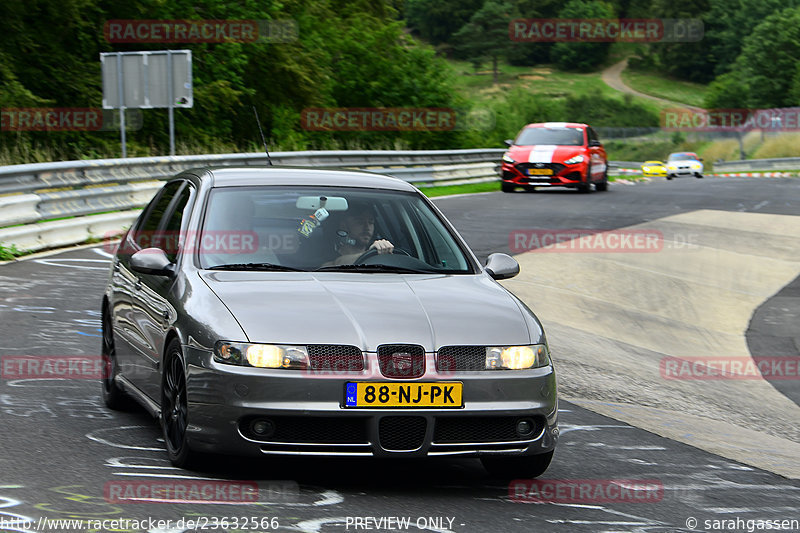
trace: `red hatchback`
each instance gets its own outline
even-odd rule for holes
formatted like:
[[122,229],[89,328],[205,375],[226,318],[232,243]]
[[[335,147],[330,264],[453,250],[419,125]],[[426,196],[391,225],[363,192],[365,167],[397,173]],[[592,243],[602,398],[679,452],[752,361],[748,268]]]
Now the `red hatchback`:
[[503,155],[502,170],[502,191],[511,193],[518,186],[531,190],[537,187],[565,187],[576,188],[582,192],[589,192],[593,183],[596,191],[606,191],[608,186],[607,171],[607,155],[594,130],[588,125],[579,123],[550,122],[546,123],[529,124],[522,129],[515,141],[507,140],[510,149]]

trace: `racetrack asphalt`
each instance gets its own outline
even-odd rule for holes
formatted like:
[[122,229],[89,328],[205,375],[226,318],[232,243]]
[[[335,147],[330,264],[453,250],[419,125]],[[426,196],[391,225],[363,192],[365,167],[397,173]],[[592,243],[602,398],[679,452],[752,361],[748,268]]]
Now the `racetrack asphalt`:
[[[0,382],[0,410],[4,453],[0,455],[0,520],[16,516],[89,520],[117,518],[190,518],[239,516],[278,517],[280,531],[357,532],[353,518],[410,517],[410,530],[471,532],[496,531],[648,531],[712,531],[713,521],[799,519],[800,482],[702,449],[687,436],[681,441],[624,421],[624,412],[609,417],[566,400],[560,405],[561,440],[553,463],[544,478],[566,482],[589,480],[597,485],[619,485],[624,479],[648,480],[664,486],[661,499],[644,502],[585,500],[519,503],[510,497],[508,484],[489,477],[475,459],[441,459],[421,462],[342,459],[268,459],[212,458],[195,472],[170,468],[156,422],[140,410],[115,414],[101,405],[98,382],[88,380],[24,382],[5,379]],[[513,230],[539,228],[611,230],[635,226],[665,229],[669,223],[692,226],[691,232],[702,231],[702,218],[729,212],[732,220],[747,214],[797,216],[800,211],[800,180],[776,178],[665,179],[634,185],[612,184],[609,192],[584,195],[560,190],[513,194],[493,193],[435,200],[482,260],[491,252],[513,252],[509,236]],[[3,355],[91,355],[99,353],[99,299],[108,271],[108,258],[98,246],[0,265],[0,335]],[[564,392],[592,401],[595,389],[616,393],[615,402],[632,411],[640,394],[634,377],[608,388],[595,362],[578,381],[577,362],[587,344],[645,356],[649,330],[642,329],[640,343],[599,334],[586,325],[542,313]],[[198,503],[115,503],[106,496],[109,482],[162,482],[175,478],[212,482],[216,480],[251,480],[264,489],[257,503],[233,505]],[[800,296],[797,278],[747,306],[753,312],[743,331],[748,347],[795,357]],[[575,280],[575,289],[587,288],[586,272],[566,267],[553,272],[529,272],[533,266],[524,263],[519,282],[532,274],[552,276],[552,287]],[[706,224],[718,235],[730,229],[726,242],[748,247],[749,238],[735,239],[744,222],[731,223],[729,228]],[[796,380],[768,384],[796,404]],[[547,261],[572,259],[569,254],[532,254]],[[605,272],[604,283],[625,287],[607,277],[622,276],[612,270]],[[141,529],[136,531],[183,531],[174,527]],[[714,247],[697,237],[704,250]],[[764,257],[773,258],[765,241]],[[642,370],[629,363],[633,375]]]

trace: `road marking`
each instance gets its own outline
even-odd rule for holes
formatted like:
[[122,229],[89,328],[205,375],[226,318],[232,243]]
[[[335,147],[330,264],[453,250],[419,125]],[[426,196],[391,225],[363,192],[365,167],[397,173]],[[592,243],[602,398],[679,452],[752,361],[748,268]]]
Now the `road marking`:
[[566,433],[574,431],[594,431],[611,428],[633,429],[633,426],[627,425],[579,425],[559,424],[559,431],[562,436]]
[[[745,334],[755,309],[800,274],[800,220],[800,216],[709,210],[700,210],[664,217],[624,228],[661,233],[668,245],[656,253],[558,253],[558,248],[515,256],[521,267],[520,276],[501,282],[537,312],[543,323],[560,372],[560,397],[610,417],[748,465],[800,480],[800,429],[789,421],[800,418],[800,407],[763,380],[689,380],[666,375],[659,365],[667,358],[682,360],[690,358],[729,359],[750,357]],[[550,272],[583,272],[581,276],[554,278]]]
[[51,266],[92,270],[96,270],[109,271],[108,267],[88,266],[82,263],[99,263],[108,264],[109,261],[101,259],[66,258],[60,259],[35,259],[34,262],[40,264]]
[[593,447],[602,447],[610,449],[621,450],[631,450],[654,451],[666,451],[667,448],[659,446],[630,446],[610,445],[600,442],[593,442],[591,443],[587,443],[586,446]]
[[93,431],[84,435],[90,440],[113,447],[117,448],[144,451],[153,451],[164,452],[163,448],[127,445],[114,442],[96,435],[100,433],[120,430],[139,429],[150,428],[150,426],[140,426],[121,426],[113,428],[104,428]]

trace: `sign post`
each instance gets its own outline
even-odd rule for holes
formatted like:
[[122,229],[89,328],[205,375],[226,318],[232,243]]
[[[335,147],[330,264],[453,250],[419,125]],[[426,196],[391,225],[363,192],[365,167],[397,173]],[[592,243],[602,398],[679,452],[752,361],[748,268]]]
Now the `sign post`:
[[103,109],[120,109],[120,119],[122,150],[122,157],[127,157],[125,125],[125,108],[147,109],[152,108],[167,108],[169,119],[170,155],[175,155],[174,122],[174,107],[191,108],[193,104],[192,71],[191,64],[192,58],[190,50],[163,50],[153,51],[100,53],[103,86]]

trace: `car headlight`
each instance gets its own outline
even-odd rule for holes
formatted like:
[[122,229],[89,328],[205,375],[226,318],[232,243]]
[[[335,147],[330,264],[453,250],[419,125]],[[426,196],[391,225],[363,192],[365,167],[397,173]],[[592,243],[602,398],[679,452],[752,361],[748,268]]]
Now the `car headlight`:
[[565,164],[575,164],[583,162],[585,158],[584,157],[583,155],[577,155],[567,160],[566,159]]
[[642,170],[646,172],[649,172],[650,168],[645,166],[646,167],[642,167]]
[[495,346],[486,348],[486,370],[500,370],[507,369],[511,370],[537,368],[546,366],[550,364],[550,359],[547,346],[542,344],[537,345],[519,346]]
[[669,165],[666,167],[670,170],[675,170],[677,169],[677,165]]
[[517,162],[507,154],[505,154],[502,156],[502,160],[507,163],[513,164]]
[[304,346],[240,343],[221,341],[216,344],[214,352],[214,359],[218,362],[246,366],[263,368],[306,369],[309,365],[308,349]]
[[702,168],[702,165],[698,163],[695,163],[691,165],[691,168],[694,170],[698,170]]

